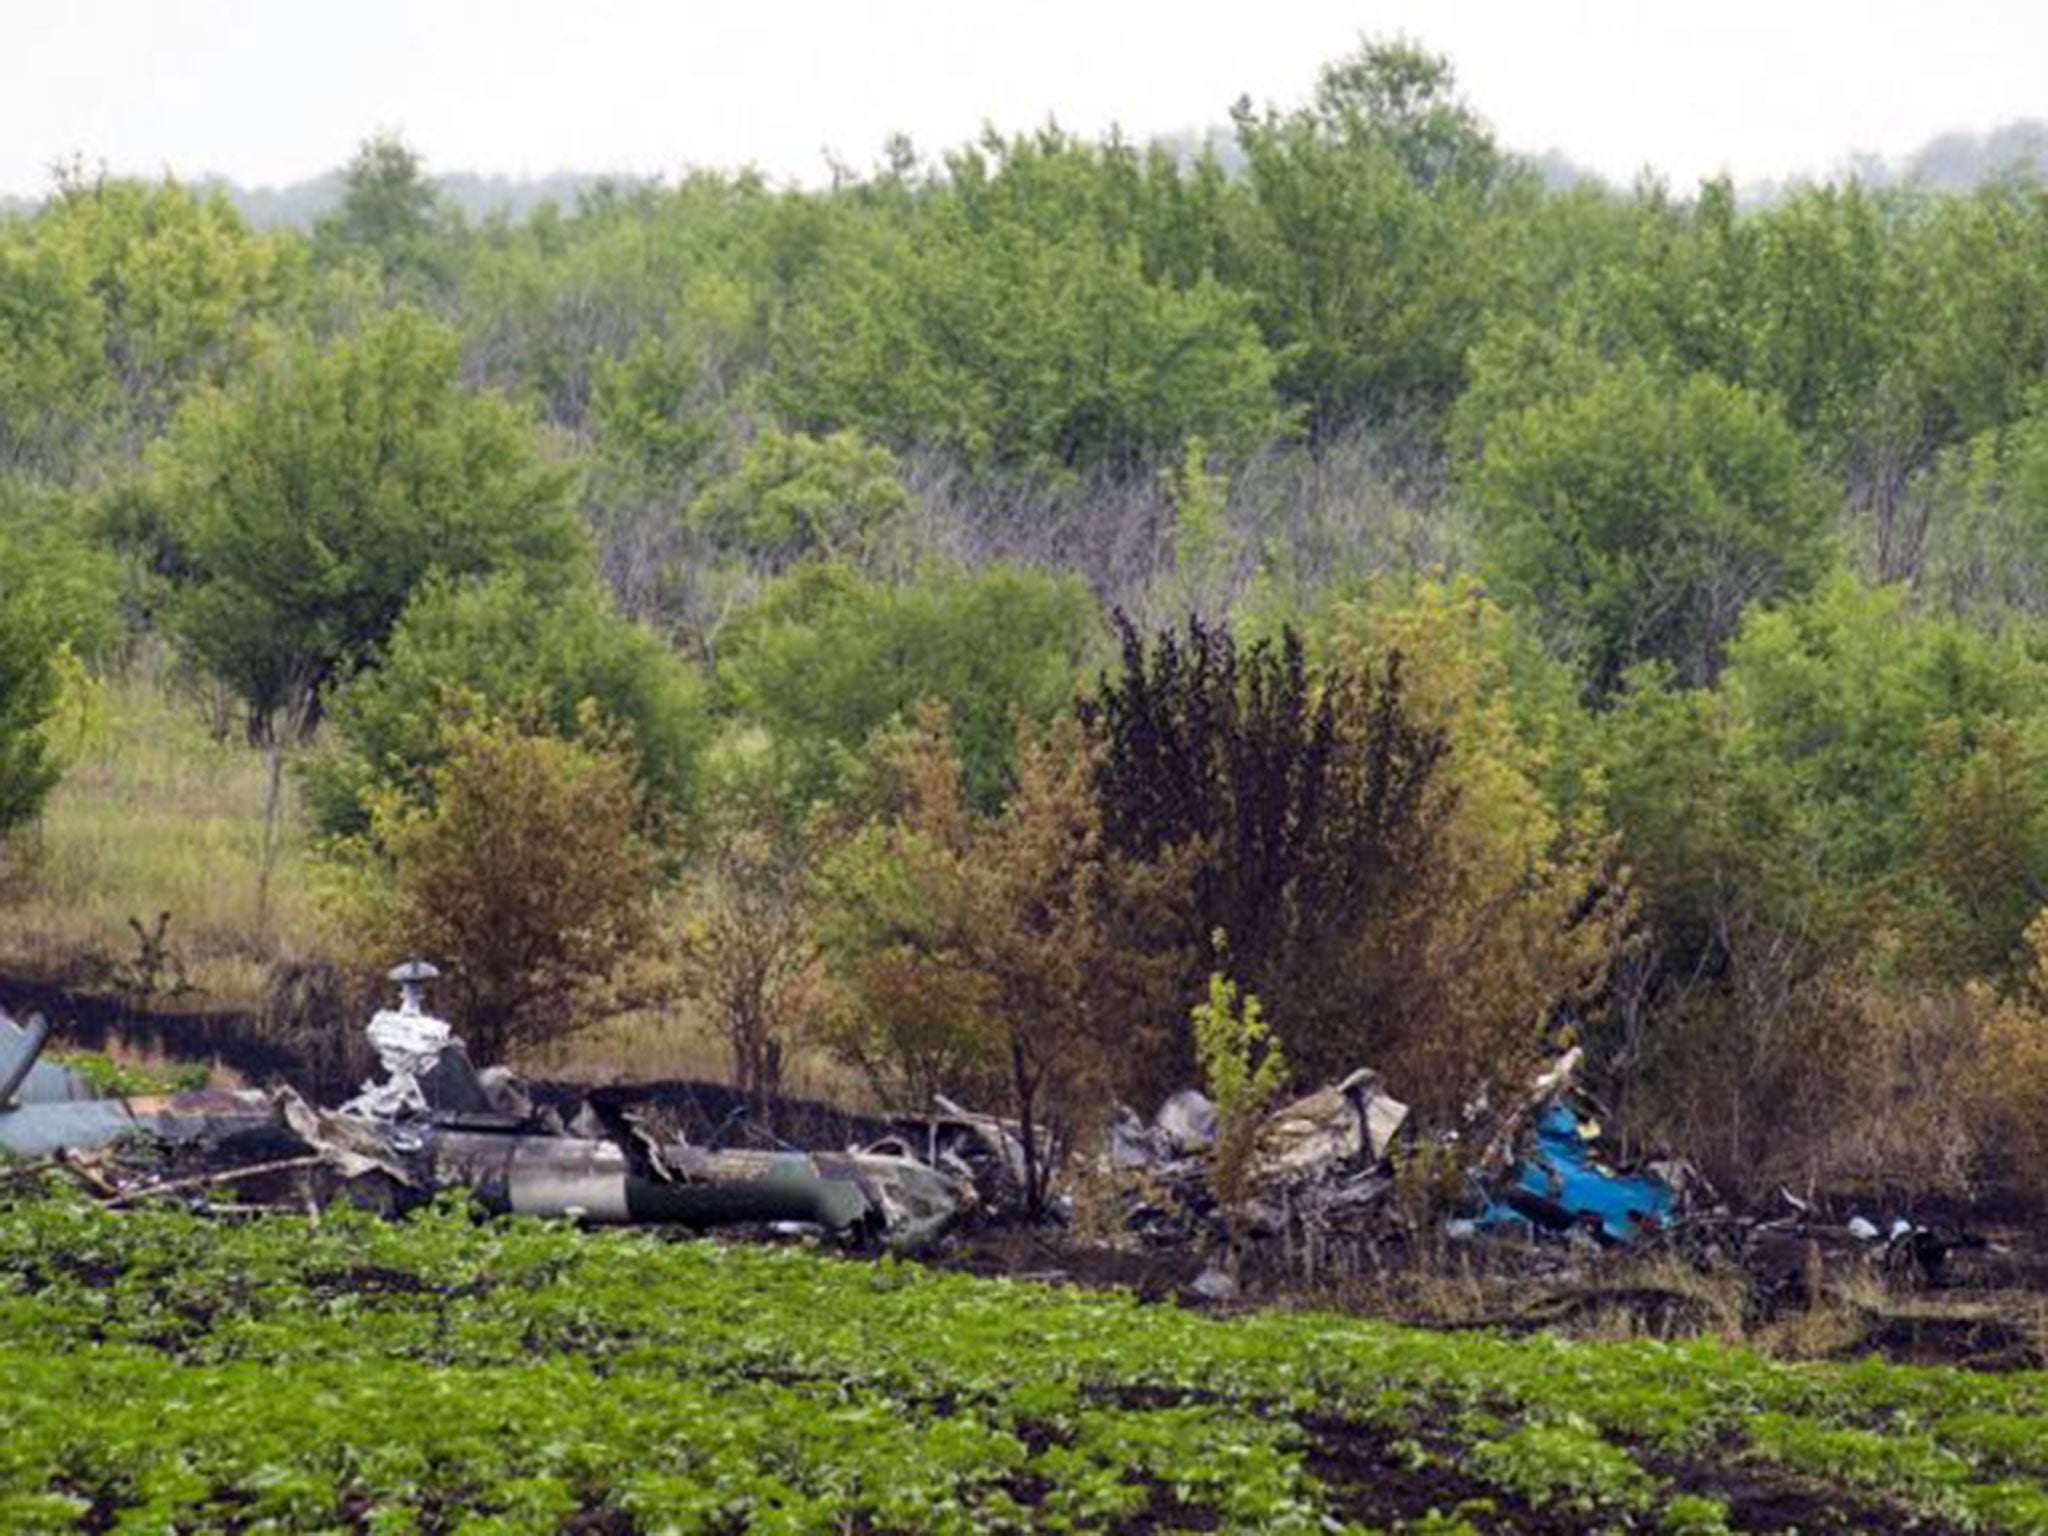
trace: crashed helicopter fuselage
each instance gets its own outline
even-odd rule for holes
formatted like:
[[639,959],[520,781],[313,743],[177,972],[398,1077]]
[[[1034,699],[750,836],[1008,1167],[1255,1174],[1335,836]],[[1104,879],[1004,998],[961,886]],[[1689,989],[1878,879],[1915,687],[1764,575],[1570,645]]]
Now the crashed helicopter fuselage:
[[705,1149],[630,1121],[619,1136],[579,1134],[550,1113],[535,1113],[518,1079],[500,1069],[476,1072],[459,1038],[421,1005],[433,968],[414,961],[391,973],[402,989],[398,1008],[378,1011],[368,1030],[383,1073],[339,1109],[317,1109],[293,1091],[209,1090],[152,1100],[98,1096],[80,1074],[40,1058],[49,1033],[40,1017],[21,1027],[0,1012],[0,1149],[23,1158],[96,1151],[130,1135],[178,1146],[268,1135],[264,1153],[273,1159],[282,1139],[349,1193],[395,1209],[448,1189],[467,1189],[489,1210],[605,1223],[659,1223],[701,1228],[754,1223],[797,1223],[842,1236],[913,1248],[936,1239],[976,1202],[971,1185],[908,1157],[874,1152],[815,1153],[778,1149]]

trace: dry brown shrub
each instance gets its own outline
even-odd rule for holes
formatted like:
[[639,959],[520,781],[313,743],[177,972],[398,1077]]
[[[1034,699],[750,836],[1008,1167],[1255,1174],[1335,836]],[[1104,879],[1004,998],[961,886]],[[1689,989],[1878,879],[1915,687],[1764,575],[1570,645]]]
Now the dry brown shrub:
[[[2048,1188],[2048,997],[2039,980],[2003,996],[1982,981],[1947,985],[1899,969],[1900,943],[1881,932],[1854,961],[1831,961],[1787,943],[1734,969],[1732,985],[1699,989],[1668,1006],[1658,1021],[1655,1055],[1631,1120],[1692,1160],[1729,1194],[1766,1195],[1777,1187],[1903,1201],[1932,1194],[1971,1195],[1993,1187],[2020,1195]],[[2048,924],[2037,923],[2038,936],[2048,942]]]
[[2025,931],[2032,964],[2021,986],[2009,997],[1998,998],[1980,984],[1968,988],[1969,1001],[1981,1025],[1970,1105],[1975,1114],[1978,1150],[1985,1172],[2008,1190],[2037,1200],[2048,1199],[2048,911],[2044,911]]
[[1168,1007],[1178,955],[1152,953],[1129,940],[1143,925],[1142,913],[1174,898],[1142,867],[1106,847],[1093,783],[1098,751],[1069,716],[1042,733],[1024,725],[1019,729],[1016,786],[1001,813],[980,817],[966,802],[958,757],[943,710],[928,704],[915,724],[877,742],[876,818],[841,845],[826,865],[820,937],[844,1000],[836,1032],[851,1057],[877,1071],[879,1092],[922,1096],[935,1087],[998,1105],[1021,1127],[1027,1204],[1039,1208],[1050,1176],[1107,1103],[1119,1056],[1133,1044],[1135,1024]]

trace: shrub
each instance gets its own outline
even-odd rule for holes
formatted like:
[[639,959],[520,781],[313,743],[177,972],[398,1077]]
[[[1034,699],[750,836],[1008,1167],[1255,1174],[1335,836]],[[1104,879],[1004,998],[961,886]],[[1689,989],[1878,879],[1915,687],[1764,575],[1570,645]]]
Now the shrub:
[[[1230,1220],[1246,1195],[1254,1140],[1264,1112],[1287,1083],[1288,1065],[1263,1018],[1259,999],[1248,993],[1240,999],[1238,986],[1218,971],[1210,975],[1207,998],[1195,1007],[1192,1017],[1195,1051],[1206,1093],[1216,1107],[1219,1134],[1212,1155],[1212,1182],[1218,1201]],[[1218,934],[1215,948],[1224,951],[1225,939]]]
[[363,942],[391,957],[411,952],[433,957],[450,972],[455,1016],[474,1055],[484,1063],[570,1033],[610,1003],[624,967],[647,951],[654,934],[655,855],[640,833],[641,807],[629,760],[619,747],[558,740],[506,719],[457,721],[445,727],[444,760],[430,771],[431,799],[423,805],[389,789],[372,799],[367,837],[337,852],[349,859],[332,890],[341,911],[361,922]]
[[1648,659],[1668,662],[1689,684],[1712,681],[1746,605],[1801,593],[1825,566],[1828,499],[1806,464],[1798,436],[1770,401],[1704,373],[1674,383],[1643,362],[1628,362],[1605,369],[1582,392],[1511,411],[1489,425],[1483,455],[1469,470],[1469,484],[1481,513],[1488,574],[1503,590],[1538,616],[1558,648],[1581,659],[1595,692],[1611,692],[1629,668]]
[[1021,1128],[1026,1206],[1041,1209],[1049,1177],[1093,1110],[1101,1106],[1132,1036],[1166,1004],[1174,956],[1146,942],[1151,915],[1171,909],[1173,891],[1105,845],[1093,786],[1095,756],[1070,716],[1043,733],[1019,727],[1017,790],[1000,812],[984,816],[971,809],[943,710],[927,704],[915,726],[888,733],[875,746],[875,815],[825,866],[824,952],[849,1001],[840,1036],[856,1061],[898,1066],[905,1087],[928,1074],[935,1086],[999,1097]]
[[464,698],[492,712],[545,723],[552,734],[572,740],[594,719],[605,737],[626,751],[637,781],[654,808],[680,811],[688,808],[711,725],[706,692],[696,672],[650,630],[619,617],[595,583],[577,582],[560,591],[510,574],[466,585],[431,578],[408,606],[375,669],[359,673],[331,697],[329,741],[304,764],[303,776],[316,825],[330,835],[362,832],[367,823],[366,797],[388,787],[416,797],[425,793],[446,746],[443,725]]
[[[1591,813],[1558,808],[1548,786],[1576,779],[1556,770],[1547,743],[1565,722],[1515,719],[1519,690],[1505,617],[1483,598],[1428,586],[1403,608],[1339,608],[1326,641],[1331,662],[1312,668],[1293,634],[1246,648],[1200,622],[1147,644],[1126,624],[1123,667],[1082,708],[1103,755],[1097,783],[1107,841],[1132,860],[1178,859],[1189,872],[1188,921],[1178,938],[1185,1009],[1214,965],[1208,936],[1227,932],[1235,974],[1272,1009],[1290,1064],[1303,1075],[1325,1080],[1370,1063],[1425,1113],[1454,1114],[1475,1095],[1525,1075],[1548,1044],[1598,997],[1623,929],[1627,906]],[[1149,1066],[1154,1090],[1185,1082],[1196,1061],[1185,1028]]]
[[806,557],[861,565],[907,519],[911,501],[890,453],[865,443],[856,432],[842,431],[820,438],[768,428],[748,446],[732,474],[708,487],[690,504],[689,521],[721,548],[775,570]]
[[803,1017],[818,1004],[817,951],[813,931],[815,873],[826,832],[789,808],[772,755],[755,732],[727,739],[713,756],[704,855],[691,878],[681,955],[683,989],[707,1011],[731,1050],[735,1085],[750,1099],[755,1116],[767,1122],[779,1091],[784,1054]]
[[792,763],[792,791],[804,803],[834,796],[874,731],[930,698],[946,704],[972,802],[986,811],[1000,804],[1011,770],[1017,718],[1043,722],[1068,704],[1097,623],[1095,604],[1078,581],[1018,567],[996,566],[972,572],[939,569],[902,588],[867,581],[846,567],[806,564],[770,586],[756,609],[737,623],[719,658],[718,682],[733,713],[766,727]]
[[1400,604],[1337,609],[1330,646],[1343,677],[1398,674],[1398,694],[1338,707],[1339,756],[1372,762],[1378,737],[1400,734],[1379,717],[1398,708],[1412,737],[1441,740],[1443,753],[1418,801],[1414,849],[1404,878],[1384,883],[1351,945],[1365,987],[1358,1021],[1340,1037],[1361,1056],[1326,1062],[1328,1074],[1371,1063],[1426,1113],[1453,1114],[1475,1096],[1525,1082],[1543,1056],[1600,1014],[1610,970],[1632,921],[1633,903],[1602,824],[1594,782],[1569,759],[1571,739],[1590,724],[1557,667],[1526,651],[1508,614],[1477,590],[1425,583]]
[[0,590],[0,834],[34,815],[58,776],[43,727],[58,704],[60,687],[54,630],[35,601],[33,590],[11,582]]
[[1416,879],[1442,815],[1434,787],[1445,744],[1440,733],[1419,726],[1406,713],[1398,659],[1371,675],[1310,671],[1296,636],[1240,649],[1228,632],[1191,620],[1183,637],[1164,633],[1149,645],[1125,622],[1121,671],[1103,681],[1081,712],[1102,759],[1095,782],[1108,846],[1132,861],[1184,868],[1189,883],[1180,935],[1182,1025],[1150,1066],[1150,1088],[1159,1095],[1188,1080],[1196,1065],[1184,1011],[1202,991],[1211,966],[1210,935],[1228,934],[1235,971],[1284,1021],[1288,1054],[1304,1071],[1337,1071],[1376,1016],[1367,994],[1376,983],[1356,943],[1382,919],[1394,892]]
[[1984,1111],[1980,1142],[1986,1167],[2036,1199],[2048,1198],[2048,911],[2043,911],[2027,929],[2026,942],[2033,964],[2022,986],[2012,995],[1998,1000],[1981,984],[1971,990],[1983,1023],[1978,1100]]

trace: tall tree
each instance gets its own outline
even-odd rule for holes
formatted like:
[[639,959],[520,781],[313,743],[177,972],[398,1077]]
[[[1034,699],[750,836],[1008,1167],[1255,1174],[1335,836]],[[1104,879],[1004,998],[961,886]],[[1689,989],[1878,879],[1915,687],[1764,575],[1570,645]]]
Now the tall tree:
[[1128,207],[1104,193],[1123,172],[1115,151],[1064,150],[1052,175],[1047,152],[997,142],[955,160],[953,181],[918,202],[905,228],[875,223],[827,253],[784,334],[770,394],[792,423],[816,433],[851,426],[897,449],[924,443],[943,447],[979,470],[1018,473],[1061,481],[1096,473],[1127,473],[1164,461],[1195,435],[1229,458],[1246,455],[1288,427],[1273,398],[1274,356],[1261,341],[1244,296],[1203,270],[1184,286],[1151,267]]
[[1603,367],[1584,388],[1509,412],[1486,427],[1484,451],[1468,468],[1468,484],[1480,510],[1484,569],[1509,600],[1537,617],[1552,643],[1582,663],[1596,694],[1612,692],[1628,668],[1647,660],[1668,661],[1688,683],[1712,681],[1747,606],[1800,594],[1825,567],[1828,501],[1808,466],[1799,439],[1770,402],[1704,373],[1675,380],[1649,364],[1632,360]]
[[1426,188],[1453,181],[1484,189],[1507,168],[1489,129],[1457,92],[1455,71],[1447,57],[1433,54],[1406,39],[1367,39],[1352,53],[1323,67],[1318,79],[1313,114],[1328,137],[1353,145],[1378,144],[1392,151],[1413,181]]
[[445,220],[440,192],[426,176],[422,158],[394,134],[380,134],[363,141],[344,172],[344,194],[338,210],[315,224],[315,249],[331,260],[361,254],[371,259],[388,283],[443,277],[435,246]]
[[[39,603],[34,586],[11,575],[0,591],[0,835],[36,813],[57,776],[43,729],[58,699],[59,679],[53,661],[57,638],[55,629]],[[0,534],[0,569],[9,566],[12,552]]]
[[[287,237],[257,235],[221,193],[201,195],[173,181],[152,183],[67,172],[31,237],[44,258],[33,265],[44,287],[37,304],[50,306],[27,335],[47,364],[54,331],[70,329],[69,343],[89,337],[98,343],[98,378],[70,381],[89,390],[110,390],[119,409],[109,424],[120,429],[112,444],[133,457],[195,387],[223,382],[251,360],[268,326],[290,318],[297,302],[302,261],[299,244]],[[95,312],[87,319],[72,310],[73,284],[82,284]]]
[[1486,240],[1485,215],[1498,158],[1482,126],[1452,97],[1447,64],[1403,45],[1372,45],[1326,69],[1315,105],[1285,113],[1240,102],[1233,114],[1251,198],[1231,210],[1219,272],[1249,296],[1263,335],[1281,361],[1278,382],[1285,398],[1305,412],[1312,437],[1325,441],[1351,422],[1418,427],[1433,436],[1463,385],[1465,354],[1478,338],[1493,286],[1499,243]]
[[247,704],[252,732],[268,736],[286,720],[308,720],[321,689],[365,660],[384,642],[420,581],[433,570],[454,576],[517,568],[556,585],[588,559],[570,507],[570,476],[544,460],[532,431],[510,404],[461,392],[454,334],[411,310],[379,315],[356,336],[320,351],[303,340],[286,346],[226,388],[191,402],[155,455],[155,482],[186,576],[175,603],[175,624],[199,660]]
[[85,265],[7,226],[0,226],[0,472],[43,480],[68,479],[80,466],[84,450],[111,413],[113,389],[105,367],[102,311],[91,294]]

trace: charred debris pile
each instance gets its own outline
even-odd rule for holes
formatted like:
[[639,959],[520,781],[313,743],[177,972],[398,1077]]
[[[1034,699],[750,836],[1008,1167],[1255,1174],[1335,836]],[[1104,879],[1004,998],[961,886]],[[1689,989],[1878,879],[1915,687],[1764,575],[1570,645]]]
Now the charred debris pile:
[[[39,1015],[20,1025],[0,1010],[0,1157],[65,1168],[107,1206],[174,1197],[220,1209],[313,1208],[333,1199],[396,1214],[450,1190],[467,1191],[488,1210],[581,1220],[824,1235],[852,1245],[927,1253],[959,1230],[1021,1223],[1026,1161],[1017,1125],[940,1098],[928,1114],[879,1121],[812,1113],[808,1148],[767,1136],[734,1100],[717,1119],[621,1089],[576,1095],[528,1084],[505,1068],[475,1069],[460,1039],[423,1005],[433,968],[415,961],[392,972],[401,998],[368,1024],[381,1075],[341,1106],[318,1107],[293,1090],[208,1089],[153,1098],[107,1098],[81,1072],[42,1058],[49,1031]],[[1373,1071],[1361,1070],[1278,1108],[1256,1129],[1245,1196],[1226,1211],[1213,1177],[1219,1130],[1215,1108],[1193,1088],[1171,1096],[1151,1120],[1119,1107],[1097,1157],[1071,1162],[1052,1214],[1107,1247],[1212,1256],[1195,1293],[1223,1299],[1244,1268],[1309,1280],[1361,1274],[1424,1247],[1512,1248],[1539,1267],[1564,1270],[1606,1250],[1670,1248],[1696,1260],[1736,1260],[1774,1243],[1825,1244],[1939,1284],[1950,1254],[1978,1241],[1904,1220],[1833,1222],[1792,1196],[1766,1219],[1733,1215],[1682,1160],[1619,1169],[1604,1158],[1600,1127],[1578,1087],[1580,1052],[1571,1049],[1506,1103],[1475,1105],[1454,1131],[1424,1132]],[[833,1130],[852,1133],[839,1151],[815,1144]]]

